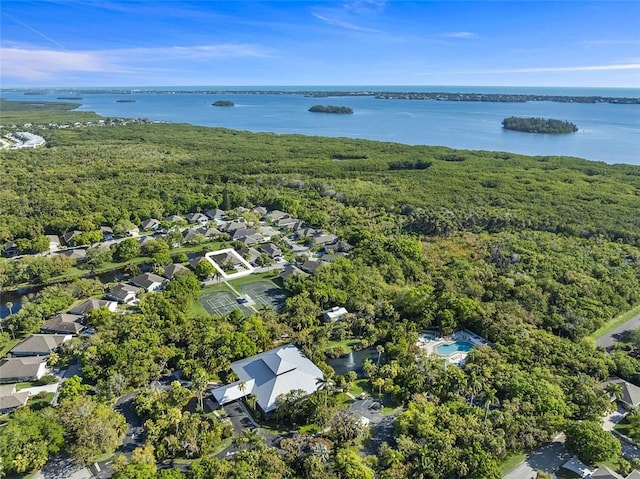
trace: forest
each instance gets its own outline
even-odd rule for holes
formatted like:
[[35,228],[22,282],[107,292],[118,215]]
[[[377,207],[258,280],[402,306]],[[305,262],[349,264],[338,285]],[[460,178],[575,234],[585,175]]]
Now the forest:
[[573,133],[578,131],[577,126],[571,122],[553,119],[549,119],[530,117],[532,118],[508,117],[503,120],[502,124],[504,129],[534,133],[543,133],[554,134]]
[[[46,147],[29,151],[5,151],[0,169],[0,238],[33,246],[43,234],[60,234],[75,229],[91,233],[99,228],[209,209],[263,206],[284,211],[334,233],[354,246],[349,256],[320,267],[313,276],[290,276],[283,285],[289,296],[282,312],[263,309],[252,315],[207,316],[194,313],[200,284],[188,274],[160,293],[145,295],[134,313],[123,316],[101,310],[88,318],[97,334],[67,343],[56,361],[79,359],[85,377],[67,387],[59,408],[20,409],[0,431],[0,454],[10,471],[29,471],[41,466],[49,455],[64,449],[80,462],[115,449],[123,426],[110,407],[124,392],[139,391],[135,409],[145,421],[145,447],[115,459],[116,478],[362,478],[497,479],[503,476],[499,466],[513,454],[530,451],[562,430],[567,434],[569,449],[589,464],[608,461],[627,471],[632,465],[620,457],[620,444],[600,428],[599,419],[613,406],[602,382],[613,374],[640,385],[640,362],[631,347],[608,354],[596,348],[588,336],[610,319],[640,304],[640,168],[561,157],[531,157],[502,152],[468,151],[347,139],[252,133],[179,124],[134,124],[126,126],[36,130],[47,140]],[[294,342],[332,381],[307,399],[283,397],[274,427],[296,432],[279,442],[279,452],[251,432],[233,438],[239,451],[227,460],[214,454],[231,433],[201,410],[186,409],[190,399],[200,401],[203,381],[229,379],[231,362],[282,343],[282,337]],[[103,287],[94,279],[47,287],[9,320],[14,336],[36,331],[45,318]],[[494,344],[473,349],[462,368],[448,366],[416,349],[418,334],[427,327],[447,333],[465,327]],[[336,387],[348,391],[357,386],[383,401],[394,416],[392,438],[381,443],[355,426]],[[337,345],[355,348],[378,347],[378,361],[366,361],[363,377],[337,376],[326,362]],[[38,269],[31,260],[0,261],[0,284],[11,284],[18,274],[37,284]],[[90,451],[80,446],[97,430],[79,411],[94,410],[91,417],[108,424],[111,434]],[[179,369],[192,383],[190,390],[176,384],[163,394],[148,388],[149,384]],[[319,313],[337,304],[352,313],[342,322],[323,323]],[[147,261],[165,264],[175,259],[165,243],[162,255]],[[180,460],[187,468],[157,468],[165,460]],[[29,458],[18,455],[26,442],[37,445]]]
[[352,114],[353,110],[349,107],[342,106],[338,106],[326,105],[328,106],[320,105],[315,105],[309,108],[309,112],[329,113],[338,114]]

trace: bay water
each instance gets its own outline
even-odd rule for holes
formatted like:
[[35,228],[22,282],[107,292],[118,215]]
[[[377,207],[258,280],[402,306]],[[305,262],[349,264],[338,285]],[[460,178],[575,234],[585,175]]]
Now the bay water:
[[[35,102],[44,101],[57,101],[60,96],[80,96],[80,111],[93,111],[106,117],[128,117],[258,132],[356,138],[416,145],[438,145],[461,149],[501,151],[544,156],[558,155],[571,156],[610,163],[640,164],[640,104],[566,103],[544,101],[509,103],[386,99],[377,99],[372,96],[341,96],[314,98],[295,92],[308,91],[449,92],[621,97],[640,97],[640,89],[488,87],[343,86],[339,87],[278,87],[209,87],[145,87],[117,88],[117,94],[104,87],[100,93],[90,93],[80,88],[66,91],[61,89],[49,90],[37,95],[25,95],[23,91],[2,91],[0,98]],[[552,118],[574,122],[580,130],[576,133],[557,135],[528,133],[505,130],[500,123],[508,116]],[[354,113],[350,115],[312,113],[307,110],[316,104],[352,107]],[[211,104],[218,100],[231,100],[235,107],[216,107]],[[120,102],[116,100],[135,100],[131,102]]]

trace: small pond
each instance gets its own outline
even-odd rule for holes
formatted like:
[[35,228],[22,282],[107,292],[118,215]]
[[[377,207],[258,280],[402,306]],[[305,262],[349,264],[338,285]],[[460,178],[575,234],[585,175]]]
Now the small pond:
[[[378,359],[378,352],[375,346],[371,346],[362,350],[352,352],[347,355],[345,355],[335,358],[328,359],[327,363],[335,370],[336,374],[343,375],[350,371],[355,371],[360,378],[363,374],[362,366],[364,359],[370,358],[375,363]],[[381,357],[384,358],[384,353]]]

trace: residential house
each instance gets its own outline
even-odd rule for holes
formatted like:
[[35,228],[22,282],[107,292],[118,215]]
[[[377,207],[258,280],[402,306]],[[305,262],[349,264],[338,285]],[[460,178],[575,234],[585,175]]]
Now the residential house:
[[87,299],[87,300],[77,306],[73,307],[69,310],[69,313],[81,315],[85,315],[90,312],[96,309],[105,308],[113,312],[117,311],[117,302],[111,301],[91,299]]
[[231,235],[233,232],[239,229],[246,229],[247,225],[247,224],[244,220],[240,221],[236,221],[228,222],[225,226],[224,224],[223,230]]
[[168,279],[171,280],[175,278],[178,273],[189,271],[186,267],[181,264],[177,263],[166,266],[164,269],[163,276]]
[[269,226],[263,226],[265,225],[258,227],[258,233],[262,235],[264,239],[265,243],[266,242],[272,241],[273,238],[280,236],[280,232],[277,230]]
[[640,471],[636,470],[634,470],[624,479],[640,479]]
[[182,223],[186,222],[185,218],[181,217],[183,216],[175,215],[170,215],[165,218],[165,221],[176,223],[178,222]]
[[4,383],[13,382],[34,381],[39,379],[48,373],[46,357],[18,357],[16,358],[6,358],[0,359],[0,382]]
[[254,248],[245,246],[237,252],[253,266],[255,266],[257,259],[262,255],[259,251]]
[[295,238],[300,240],[312,237],[318,235],[322,234],[322,230],[318,230],[310,227],[306,227],[302,226],[304,227],[298,228],[295,232]]
[[199,223],[204,226],[208,223],[209,219],[205,214],[201,213],[190,213],[185,216],[188,222],[193,223]]
[[286,217],[281,219],[277,221],[276,226],[280,229],[291,230],[295,230],[302,226],[303,222],[299,219],[290,217]]
[[29,391],[18,392],[16,389],[15,384],[9,384],[7,385],[0,386],[0,414],[7,414],[19,407],[26,405],[30,395]]
[[283,268],[280,274],[280,279],[281,277],[284,281],[285,280],[290,276],[298,274],[306,275],[308,274],[304,272],[295,266],[290,264],[288,264]]
[[214,261],[220,266],[227,264],[235,266],[238,265],[242,265],[242,263],[238,257],[229,251],[225,251],[218,254],[210,255],[210,258]]
[[189,244],[190,243],[196,243],[201,234],[198,230],[194,229],[185,229],[182,233],[183,239],[183,243]]
[[65,334],[72,334],[77,335],[86,327],[83,323],[83,316],[81,315],[65,313],[61,313],[52,317],[43,324],[40,329],[42,333]]
[[250,212],[256,215],[260,218],[264,217],[267,213],[268,212],[266,208],[261,206],[257,206],[259,207],[254,207]]
[[293,344],[288,344],[230,364],[232,369],[237,375],[240,380],[212,391],[215,398],[220,404],[225,404],[250,394],[256,397],[256,403],[265,415],[275,411],[277,398],[294,390],[302,390],[308,395],[318,390],[324,377],[322,371],[297,348]]
[[588,478],[593,479],[625,479],[624,477],[618,474],[614,471],[603,465],[599,467],[594,471],[591,474]]
[[222,234],[218,229],[205,226],[198,228],[195,231],[201,234],[207,238],[217,237],[221,235]]
[[339,252],[340,253],[330,254],[325,254],[320,257],[321,261],[329,263],[333,262],[335,259],[347,257],[347,253]]
[[208,259],[203,256],[199,256],[201,257],[197,257],[189,261],[189,266],[195,271],[200,262],[204,261],[208,261]]
[[12,241],[8,242],[3,245],[3,251],[5,256],[8,257],[13,257],[18,255],[19,251],[16,243]]
[[226,216],[226,212],[220,209],[215,208],[217,209],[212,209],[205,211],[205,215],[212,220],[219,221],[223,220]]
[[335,322],[343,320],[348,313],[348,311],[343,307],[336,306],[334,307],[322,312],[323,319],[328,322]]
[[619,401],[626,409],[633,410],[640,407],[640,387],[637,386],[629,382],[619,378],[614,378],[603,383],[603,387],[609,384],[617,384],[621,389]]
[[144,273],[131,279],[131,283],[144,289],[148,292],[158,291],[167,283],[167,279],[153,273]]
[[63,236],[64,243],[68,246],[72,246],[72,242],[73,238],[81,234],[82,234],[82,232],[77,230],[66,232]]
[[264,239],[260,234],[256,233],[252,234],[245,237],[240,240],[246,247],[252,246],[260,243],[264,241]]
[[281,258],[283,254],[280,248],[272,243],[267,243],[269,244],[264,244],[259,246],[258,249],[262,251],[267,254],[270,258],[275,259],[281,259]]
[[63,343],[71,339],[73,337],[68,334],[32,334],[9,351],[13,357],[34,356],[46,356],[57,350]]
[[107,226],[102,226],[98,229],[103,235],[103,240],[106,241],[112,241],[114,236],[114,234],[112,228]]
[[147,235],[140,237],[138,240],[139,245],[142,247],[143,247],[149,243],[154,241],[157,239],[152,236],[154,235]]
[[234,230],[232,231],[234,232],[230,232],[231,235],[231,239],[235,241],[241,240],[249,236],[257,234],[257,233],[254,229],[246,228],[239,228]]
[[106,295],[107,298],[112,299],[120,303],[131,304],[138,300],[137,296],[141,289],[141,288],[132,285],[126,284],[118,284],[109,290]]
[[160,221],[156,219],[152,218],[142,221],[140,225],[140,230],[157,230],[160,226]]
[[272,210],[271,212],[267,213],[264,217],[266,221],[268,221],[276,223],[282,219],[290,216],[288,214],[278,210]]
[[315,260],[308,260],[303,263],[300,268],[301,269],[305,272],[311,274],[312,274],[323,264],[321,261]]
[[78,263],[87,262],[87,250],[84,248],[74,248],[72,249],[66,249],[59,252],[56,254],[63,255],[74,260]]
[[324,246],[332,244],[338,242],[338,236],[331,234],[322,234],[311,237],[312,242],[314,246]]
[[54,252],[52,251],[56,251],[60,248],[61,244],[61,241],[58,235],[46,235],[49,241],[49,251]]

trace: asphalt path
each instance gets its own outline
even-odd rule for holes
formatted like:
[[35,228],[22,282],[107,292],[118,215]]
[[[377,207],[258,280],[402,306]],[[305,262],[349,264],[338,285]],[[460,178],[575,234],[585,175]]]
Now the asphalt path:
[[503,479],[535,479],[538,470],[554,473],[563,464],[569,460],[572,456],[566,450],[564,444],[564,436],[560,435],[553,442],[547,443],[535,451],[521,463],[504,476]]
[[639,314],[608,333],[603,335],[596,339],[596,346],[608,349],[616,342],[625,338],[633,331],[640,328],[640,314]]

